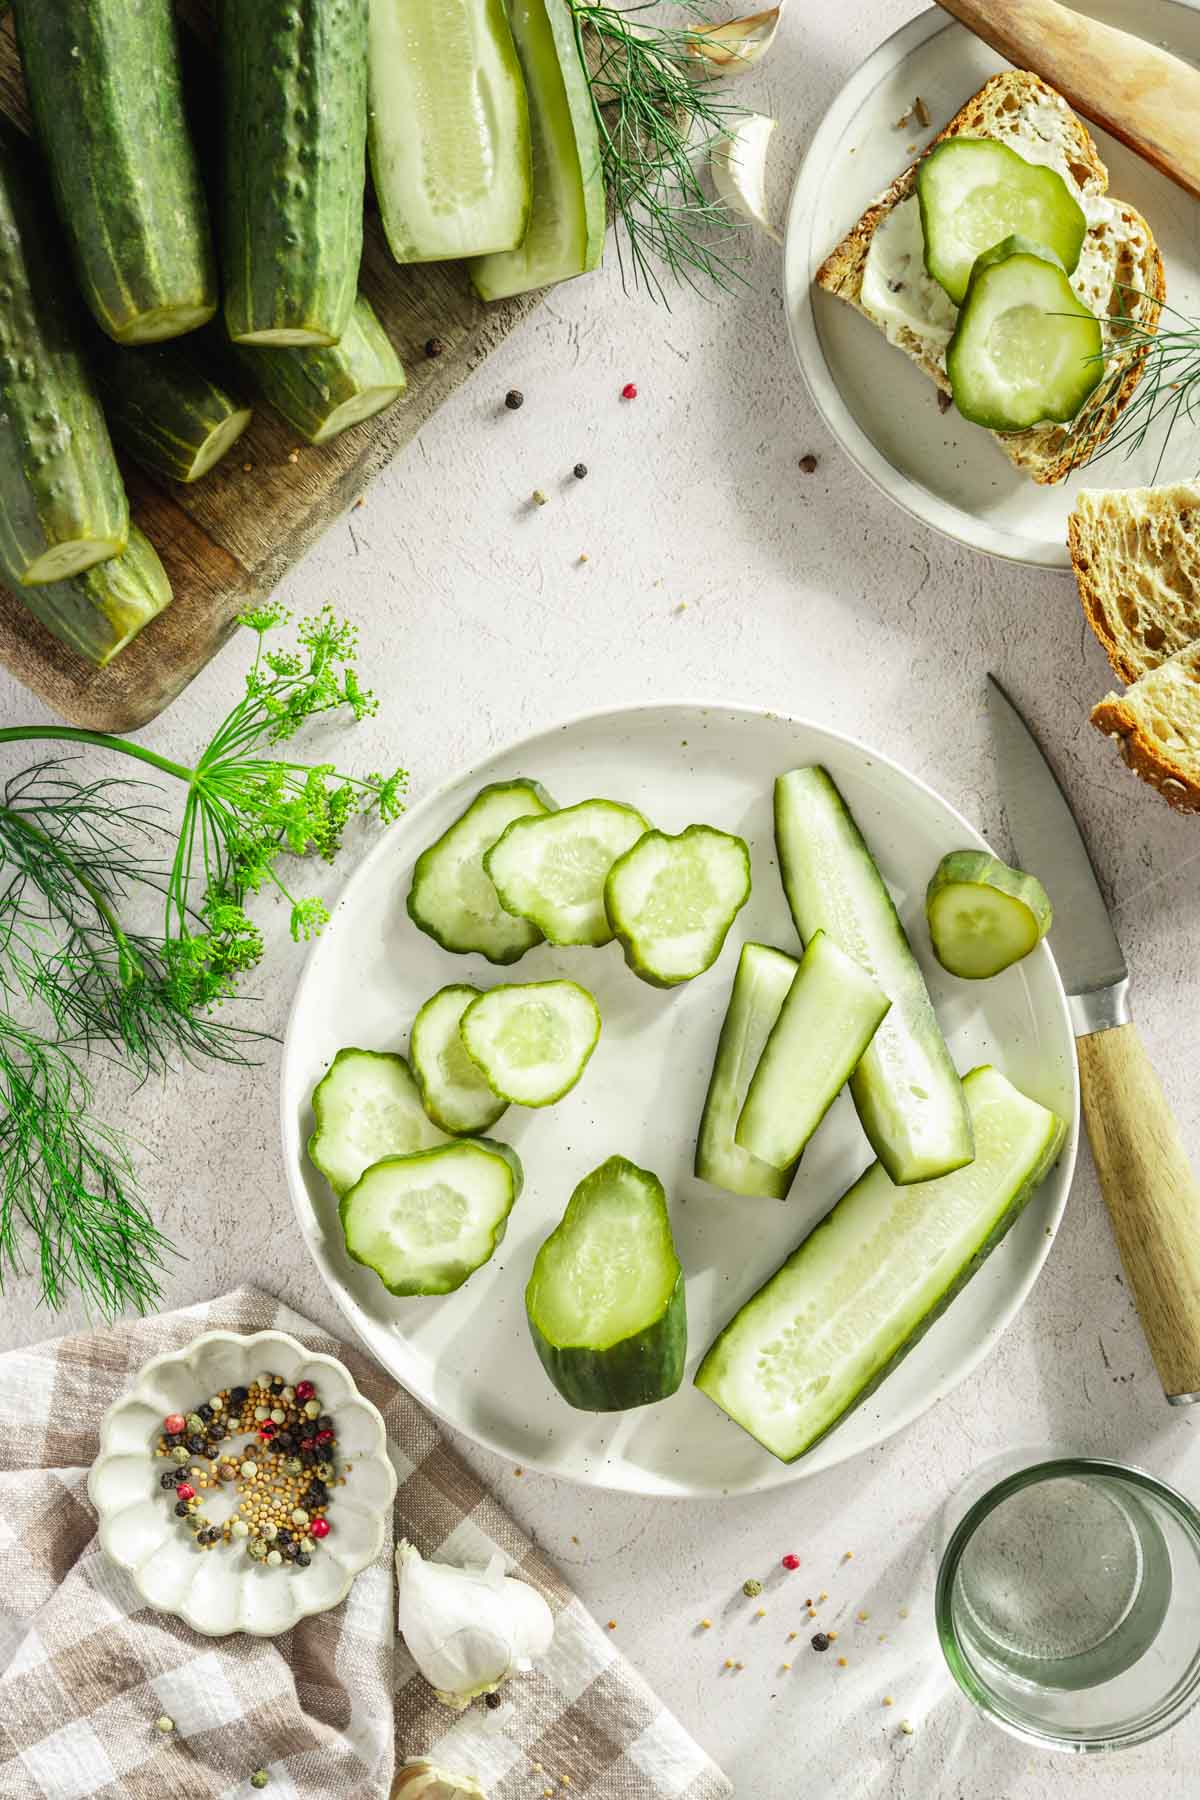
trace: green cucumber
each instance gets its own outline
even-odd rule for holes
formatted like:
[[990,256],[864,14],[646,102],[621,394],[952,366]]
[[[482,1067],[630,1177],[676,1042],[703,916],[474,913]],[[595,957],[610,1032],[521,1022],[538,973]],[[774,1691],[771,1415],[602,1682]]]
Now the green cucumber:
[[736,1143],[735,1130],[753,1074],[800,964],[793,958],[767,946],[752,942],[743,944],[712,1070],[696,1146],[694,1173],[699,1178],[734,1194],[785,1199],[797,1167],[776,1168]]
[[479,952],[495,964],[512,964],[542,939],[540,931],[528,921],[516,919],[503,909],[482,859],[513,819],[554,811],[554,803],[538,782],[519,779],[486,785],[454,823],[416,861],[406,907],[414,923],[447,950],[462,954]]
[[703,974],[718,957],[734,918],[749,896],[751,885],[749,850],[742,839],[704,825],[692,825],[676,836],[649,830],[611,866],[604,887],[605,908],[614,934],[620,942],[628,965],[640,978],[656,986],[669,987]]
[[473,1135],[490,1130],[509,1105],[491,1089],[476,1063],[470,1057],[459,1030],[463,1013],[481,991],[467,984],[453,984],[442,988],[422,1005],[414,1020],[410,1036],[410,1062],[427,1114],[441,1130],[454,1135]]
[[138,528],[131,524],[125,552],[92,566],[70,580],[22,588],[18,595],[25,608],[55,637],[99,669],[107,666],[152,619],[165,609],[172,599],[172,585],[152,544]]
[[985,851],[956,851],[943,857],[929,884],[926,897],[926,912],[934,953],[947,972],[968,980],[992,977],[1029,954],[1051,929],[1053,914],[1047,891],[1036,877],[1009,866]]
[[878,1161],[867,1170],[768,1281],[746,1302],[709,1348],[695,1377],[696,1386],[778,1459],[790,1463],[812,1447],[876,1389],[971,1278],[1014,1223],[1060,1153],[1067,1130],[1061,1118],[1020,1092],[992,1067],[974,1069],[963,1081],[976,1145],[975,1162],[938,1180],[897,1189]]
[[129,529],[128,504],[101,407],[74,331],[74,321],[63,289],[62,246],[50,230],[46,196],[34,181],[22,150],[0,137],[0,441],[0,573],[17,587],[64,581],[125,550]]
[[222,252],[225,324],[233,342],[293,347],[336,344],[348,328],[355,304],[361,256],[367,114],[368,0],[220,0],[220,26],[224,147]]
[[399,1296],[441,1295],[455,1290],[492,1255],[503,1236],[510,1211],[522,1188],[523,1174],[519,1156],[508,1146],[486,1138],[464,1139],[407,1155],[388,1155],[373,1163],[340,1199],[339,1214],[349,1257],[374,1271],[390,1293]]
[[252,410],[209,375],[186,346],[172,344],[128,350],[102,342],[95,345],[92,363],[112,437],[129,456],[152,474],[187,484],[198,480],[224,456],[250,424]]
[[603,253],[606,209],[599,136],[590,83],[577,40],[575,15],[567,0],[510,0],[509,15],[528,97],[532,150],[532,206],[527,230],[520,247],[473,260],[471,279],[482,300],[494,301],[576,276],[598,266]]
[[916,185],[925,249],[925,267],[957,306],[963,303],[976,259],[1008,236],[1020,235],[1049,247],[1069,274],[1076,268],[1087,230],[1085,214],[1060,173],[1051,167],[1026,161],[1010,146],[997,140],[950,137],[933,149],[917,166]]
[[524,238],[530,212],[531,164],[528,105],[504,0],[370,0],[369,139],[373,183],[391,255],[400,264],[441,260],[514,249]]
[[270,347],[262,344],[234,346],[238,363],[267,402],[311,444],[319,445],[393,404],[405,391],[406,376],[398,356],[366,297],[360,295],[338,344],[309,348]]
[[605,800],[589,800],[548,814],[516,819],[484,855],[484,867],[505,910],[534,924],[551,944],[603,946],[614,937],[604,907],[604,884],[612,863],[650,829],[648,821],[634,808]]
[[18,42],[35,130],[48,162],[58,214],[69,242],[78,285],[93,316],[107,335],[127,345],[151,342],[194,330],[213,316],[218,302],[216,269],[203,186],[186,122],[173,0],[16,0],[14,11]]
[[418,1086],[405,1059],[397,1054],[348,1047],[339,1050],[311,1096],[315,1127],[308,1143],[308,1157],[340,1197],[358,1181],[365,1168],[389,1155],[405,1155],[441,1145],[445,1138],[424,1111]]
[[559,1100],[578,1082],[600,1036],[601,1018],[593,996],[579,984],[566,980],[504,985],[478,996],[463,1012],[459,1028],[463,1044],[496,1095],[528,1107],[541,1107]]
[[686,1355],[687,1327],[683,1272],[673,1242],[665,1193],[658,1177],[621,1156],[612,1156],[576,1186],[561,1221],[539,1249],[526,1290],[526,1310],[534,1346],[551,1381],[570,1406],[593,1412],[620,1411],[651,1404],[672,1395],[681,1383]]
[[851,1094],[871,1147],[897,1185],[934,1179],[968,1163],[973,1153],[969,1118],[963,1093],[923,979],[888,891],[855,822],[830,775],[814,765],[781,775],[775,783],[775,831],[783,888],[802,943],[822,929],[873,977],[893,1004],[850,1080]]
[[753,1075],[735,1131],[735,1144],[778,1169],[792,1167],[862,1057],[892,1004],[873,979],[820,929],[810,939]]
[[1048,248],[1014,235],[978,257],[945,359],[955,404],[964,418],[999,432],[1020,431],[1047,421],[1067,422],[1074,419],[1105,373],[1101,322],[1075,294],[1064,268]]

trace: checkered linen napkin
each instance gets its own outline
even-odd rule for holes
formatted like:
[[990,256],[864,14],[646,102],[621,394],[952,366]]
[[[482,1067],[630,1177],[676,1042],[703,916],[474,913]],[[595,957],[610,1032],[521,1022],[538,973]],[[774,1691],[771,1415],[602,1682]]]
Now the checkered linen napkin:
[[[261,1765],[270,1771],[269,1800],[386,1800],[400,1762],[426,1754],[458,1773],[473,1774],[492,1800],[532,1800],[550,1787],[561,1800],[722,1800],[733,1788],[624,1659],[552,1568],[442,1440],[429,1414],[375,1365],[266,1294],[245,1287],[213,1302],[0,1355],[0,1796],[8,1800],[185,1800],[251,1795],[248,1775]],[[544,1594],[557,1618],[553,1651],[537,1670],[506,1685],[502,1707],[456,1714],[436,1702],[395,1633],[394,1541],[358,1576],[345,1603],[275,1639],[201,1637],[176,1618],[147,1609],[125,1574],[100,1549],[85,1484],[101,1416],[147,1358],[214,1329],[288,1331],[316,1351],[338,1356],[384,1417],[399,1483],[393,1528],[430,1556],[485,1563],[495,1551]],[[177,1724],[169,1736],[154,1727],[164,1712]]]

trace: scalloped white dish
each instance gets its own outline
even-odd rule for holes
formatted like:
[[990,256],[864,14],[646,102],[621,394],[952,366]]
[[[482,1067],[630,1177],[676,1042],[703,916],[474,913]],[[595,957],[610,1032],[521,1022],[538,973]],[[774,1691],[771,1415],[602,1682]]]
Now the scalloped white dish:
[[[98,1512],[101,1546],[129,1575],[148,1606],[175,1615],[203,1635],[222,1636],[238,1631],[270,1638],[292,1628],[298,1621],[340,1604],[357,1574],[380,1554],[396,1485],[381,1414],[358,1390],[347,1369],[333,1357],[312,1352],[288,1334],[271,1330],[247,1335],[211,1330],[182,1349],[151,1358],[138,1373],[133,1388],[108,1409],[101,1424],[100,1451],[89,1475],[88,1492]],[[201,1552],[176,1518],[158,1479],[167,1465],[153,1453],[165,1415],[194,1410],[199,1401],[226,1388],[245,1384],[265,1368],[291,1384],[309,1378],[336,1425],[338,1460],[353,1462],[353,1476],[330,1506],[333,1528],[308,1568],[265,1568],[232,1544]]]

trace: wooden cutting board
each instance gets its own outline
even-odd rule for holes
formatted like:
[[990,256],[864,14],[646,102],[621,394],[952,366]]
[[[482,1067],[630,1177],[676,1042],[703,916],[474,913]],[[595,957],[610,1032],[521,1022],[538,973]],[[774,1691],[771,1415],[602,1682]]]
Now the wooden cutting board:
[[[405,364],[408,392],[396,405],[319,448],[307,446],[265,406],[258,406],[248,431],[221,464],[193,486],[153,481],[130,467],[125,470],[133,515],[157,548],[173,584],[174,600],[106,670],[94,669],[47,633],[11,594],[0,586],[0,663],[68,722],[101,730],[130,731],[155,718],[217,652],[245,608],[268,596],[286,572],[420,428],[451,392],[537,303],[536,295],[486,307],[475,297],[462,264],[398,267],[391,261],[374,208],[368,210],[361,284]],[[0,24],[0,110],[28,130],[28,115],[10,16]],[[446,348],[432,359],[424,346],[436,337]]]

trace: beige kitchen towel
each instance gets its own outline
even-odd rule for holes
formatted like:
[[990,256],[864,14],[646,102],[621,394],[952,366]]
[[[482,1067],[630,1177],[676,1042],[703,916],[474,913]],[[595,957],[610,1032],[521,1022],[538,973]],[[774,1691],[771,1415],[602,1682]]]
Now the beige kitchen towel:
[[[0,1796],[7,1800],[193,1800],[252,1795],[249,1777],[260,1766],[269,1772],[268,1800],[387,1800],[399,1763],[427,1753],[458,1772],[474,1774],[492,1800],[534,1800],[548,1790],[564,1800],[720,1800],[732,1786],[662,1705],[549,1564],[444,1442],[428,1412],[369,1360],[260,1291],[245,1288],[205,1304],[0,1355]],[[200,1637],[176,1618],[147,1609],[123,1572],[100,1551],[86,1485],[100,1418],[146,1359],[211,1329],[286,1329],[313,1349],[340,1357],[385,1419],[399,1483],[393,1528],[429,1555],[481,1563],[496,1552],[544,1594],[557,1617],[553,1651],[536,1672],[510,1681],[495,1711],[478,1702],[460,1716],[437,1703],[395,1632],[393,1542],[360,1574],[344,1604],[274,1640]],[[170,1735],[155,1728],[164,1713],[176,1722]]]

